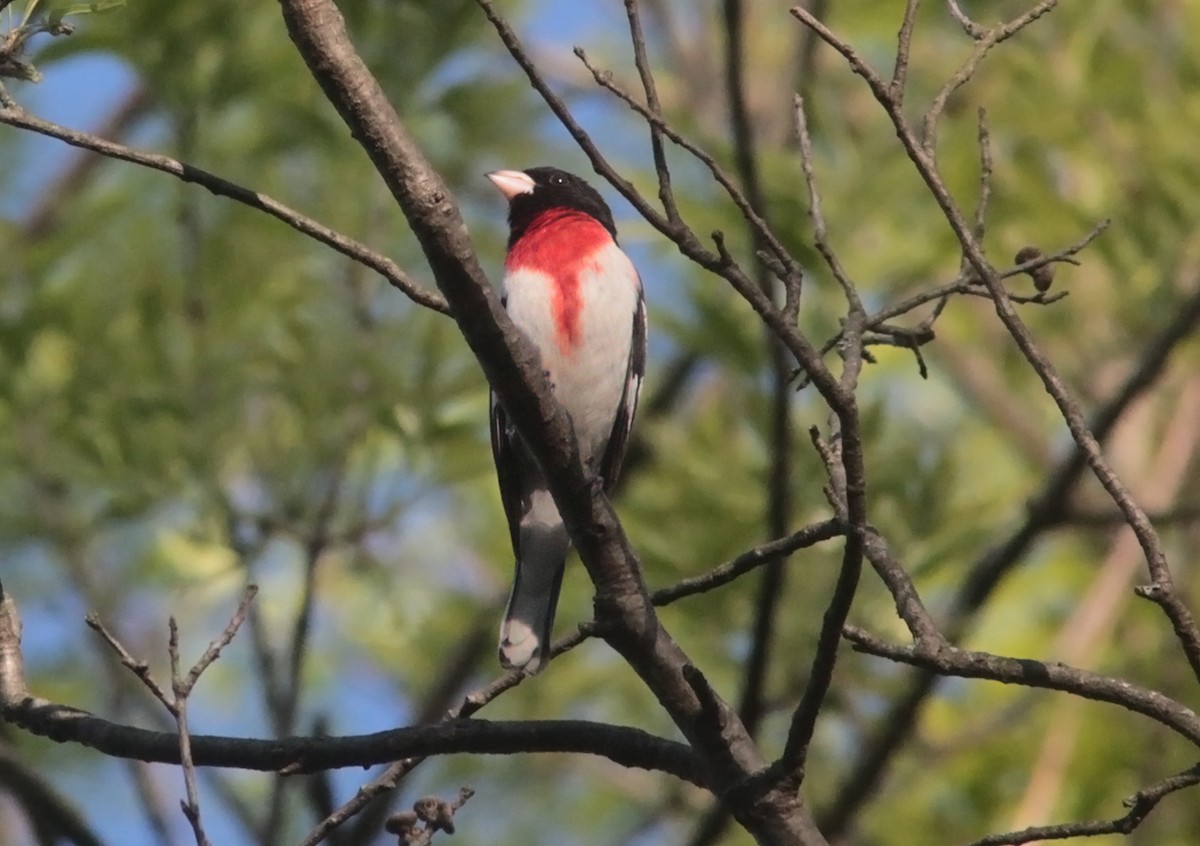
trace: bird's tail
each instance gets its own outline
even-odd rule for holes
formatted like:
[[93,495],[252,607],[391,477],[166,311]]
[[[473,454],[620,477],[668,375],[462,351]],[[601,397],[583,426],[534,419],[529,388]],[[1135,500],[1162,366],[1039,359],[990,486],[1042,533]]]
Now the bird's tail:
[[553,521],[537,521],[526,519],[519,528],[519,553],[512,592],[500,631],[499,657],[502,665],[507,669],[522,668],[530,673],[536,673],[548,658],[552,627],[570,541],[566,528],[555,510]]

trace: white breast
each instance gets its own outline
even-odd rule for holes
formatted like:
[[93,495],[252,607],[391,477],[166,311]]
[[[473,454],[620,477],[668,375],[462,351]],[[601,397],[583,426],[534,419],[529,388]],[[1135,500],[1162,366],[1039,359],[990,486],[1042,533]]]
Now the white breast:
[[554,386],[557,399],[571,415],[585,460],[599,458],[612,430],[614,419],[624,393],[632,340],[633,322],[641,286],[635,269],[615,242],[596,252],[595,261],[585,263],[576,274],[580,304],[575,342],[566,348],[560,343],[552,307],[555,301],[554,282],[546,273],[520,268],[506,275],[507,309],[514,322],[541,351],[543,366]]

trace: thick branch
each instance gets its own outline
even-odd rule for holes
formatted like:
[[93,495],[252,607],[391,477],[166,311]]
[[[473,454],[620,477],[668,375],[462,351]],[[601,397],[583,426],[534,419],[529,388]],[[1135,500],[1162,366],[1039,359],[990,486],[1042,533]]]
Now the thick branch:
[[[514,327],[479,267],[453,198],[414,142],[349,41],[341,16],[330,0],[280,0],[289,33],[319,84],[370,157],[401,207],[425,253],[435,277],[464,336],[509,415],[542,466],[559,509],[596,588],[595,608],[602,635],[637,671],[699,754],[712,787],[724,793],[766,764],[726,704],[722,703],[658,622],[634,557],[608,500],[583,469],[568,418],[553,399],[532,346]],[[782,843],[823,843],[795,796],[772,790],[742,801],[738,816],[757,836]]]
[[[661,771],[702,786],[705,780],[690,749],[682,743],[661,739],[637,729],[579,720],[492,722],[468,718],[421,727],[402,728],[365,735],[333,737],[294,737],[277,740],[264,740],[191,734],[191,752],[195,765],[297,774],[344,767],[365,767],[411,757],[457,754],[513,754],[538,752],[581,753],[601,756],[624,766]],[[180,764],[179,737],[173,733],[152,731],[113,723],[80,710],[32,697],[4,705],[0,711],[6,720],[30,732],[61,742],[80,743],[112,757],[173,764]]]

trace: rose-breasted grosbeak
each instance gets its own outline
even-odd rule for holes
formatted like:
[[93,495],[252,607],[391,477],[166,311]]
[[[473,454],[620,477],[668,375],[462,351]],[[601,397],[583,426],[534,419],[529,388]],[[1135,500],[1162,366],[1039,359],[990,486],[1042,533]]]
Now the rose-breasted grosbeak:
[[[623,461],[645,367],[646,321],[641,279],[617,243],[613,215],[598,192],[577,176],[549,167],[534,167],[525,171],[503,170],[486,174],[508,201],[509,238],[504,280],[506,312],[540,351],[542,366],[559,402],[570,416],[585,466],[598,474],[606,492],[611,492]],[[547,658],[554,615],[570,540],[541,470],[493,394],[491,408],[491,436],[501,495],[516,558],[515,580],[500,633],[499,655],[502,666],[536,672]]]

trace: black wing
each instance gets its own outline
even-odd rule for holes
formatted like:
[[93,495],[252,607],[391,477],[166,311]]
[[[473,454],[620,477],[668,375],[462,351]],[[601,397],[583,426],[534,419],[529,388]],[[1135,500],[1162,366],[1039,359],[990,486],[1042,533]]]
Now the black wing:
[[520,461],[516,451],[519,447],[513,442],[518,436],[508,423],[506,414],[493,391],[490,395],[490,428],[492,448],[503,508],[508,522],[513,550],[519,556],[518,544],[520,519],[522,515],[522,497],[520,481]]
[[646,364],[647,326],[644,296],[640,290],[633,320],[632,339],[625,389],[601,463],[600,470],[605,492],[611,494],[619,477],[635,415]]

